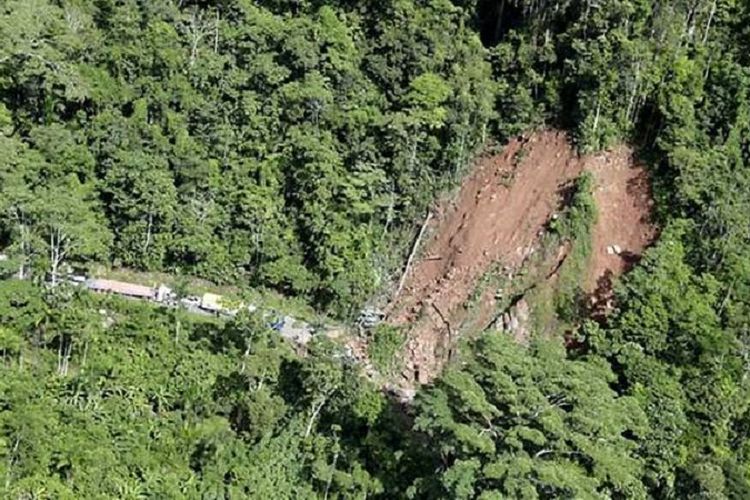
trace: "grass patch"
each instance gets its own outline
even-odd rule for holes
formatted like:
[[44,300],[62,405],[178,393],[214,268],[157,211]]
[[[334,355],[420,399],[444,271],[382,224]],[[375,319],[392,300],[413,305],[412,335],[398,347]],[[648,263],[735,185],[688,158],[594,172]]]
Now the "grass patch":
[[499,261],[492,264],[490,268],[484,272],[477,282],[477,284],[472,291],[470,296],[465,306],[467,310],[472,310],[478,306],[482,297],[489,288],[493,288],[496,292],[504,281],[502,262]]
[[585,305],[585,294],[581,285],[582,277],[585,277],[592,251],[591,232],[597,216],[596,207],[592,193],[593,181],[591,174],[585,173],[576,179],[572,189],[571,200],[570,204],[561,217],[552,225],[552,229],[563,238],[571,242],[571,247],[567,258],[560,270],[554,300],[555,311],[562,322],[575,323],[583,316]]
[[401,351],[406,340],[406,334],[400,329],[389,325],[381,324],[374,328],[371,332],[371,337],[368,347],[368,355],[375,368],[382,374],[386,376],[390,376],[394,375],[400,365],[400,361],[398,355]]

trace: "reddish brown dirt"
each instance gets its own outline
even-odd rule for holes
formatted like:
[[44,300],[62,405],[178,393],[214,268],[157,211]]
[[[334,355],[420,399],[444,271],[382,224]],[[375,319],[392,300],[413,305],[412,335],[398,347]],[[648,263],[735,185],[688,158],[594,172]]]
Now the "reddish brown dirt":
[[[633,155],[625,148],[594,157],[579,158],[562,132],[548,130],[534,133],[529,138],[512,140],[499,155],[480,158],[453,200],[437,208],[430,226],[430,237],[422,244],[421,257],[414,264],[400,293],[387,308],[388,322],[395,325],[411,325],[403,375],[404,381],[429,382],[450,357],[458,327],[466,316],[465,306],[480,277],[497,263],[516,270],[534,249],[540,233],[554,212],[561,208],[563,187],[585,169],[593,171],[597,183],[596,196],[600,217],[594,232],[594,254],[591,277],[587,282],[593,290],[603,275],[620,275],[655,235],[647,221],[650,205],[644,169],[631,167]],[[624,251],[618,256],[607,255],[607,245],[619,245]]]
[[512,140],[500,155],[482,158],[465,181],[454,201],[447,206],[439,208],[434,219],[431,238],[424,247],[422,259],[414,264],[401,293],[389,307],[389,322],[396,325],[413,324],[408,343],[407,364],[404,376],[422,382],[429,381],[449,356],[455,332],[465,313],[463,306],[471,294],[479,277],[496,262],[512,268],[518,266],[533,248],[537,235],[554,211],[559,208],[561,187],[581,171],[581,163],[562,132],[546,131],[533,134],[527,141]]
[[[635,161],[632,151],[628,147],[621,146],[611,151],[590,157],[586,163],[586,169],[593,174],[595,183],[594,194],[598,215],[592,236],[592,260],[590,266],[590,272],[585,283],[585,289],[592,293],[592,300],[599,314],[609,308],[613,279],[627,271],[638,261],[643,251],[657,236],[658,230],[651,220],[653,205],[651,189],[647,172],[643,166]],[[619,247],[619,254],[610,252],[612,247]]]

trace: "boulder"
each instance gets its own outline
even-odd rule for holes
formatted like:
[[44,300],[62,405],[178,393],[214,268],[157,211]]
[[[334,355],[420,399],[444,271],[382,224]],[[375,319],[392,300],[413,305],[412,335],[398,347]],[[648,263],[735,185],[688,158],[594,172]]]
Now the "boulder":
[[523,299],[521,299],[498,318],[495,327],[498,331],[504,332],[513,336],[516,341],[520,343],[525,343],[529,335],[529,330],[530,310],[527,302]]

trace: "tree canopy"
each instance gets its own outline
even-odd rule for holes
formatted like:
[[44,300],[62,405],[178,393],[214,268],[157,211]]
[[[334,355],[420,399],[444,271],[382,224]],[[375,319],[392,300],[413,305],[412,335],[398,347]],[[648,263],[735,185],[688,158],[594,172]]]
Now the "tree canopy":
[[[750,410],[747,406],[750,332],[750,9],[739,0],[395,0],[350,2],[341,0],[7,0],[0,3],[0,415],[0,490],[7,498],[750,498]],[[103,265],[196,275],[222,284],[271,288],[345,319],[392,280],[407,253],[417,221],[438,194],[455,185],[479,149],[542,125],[565,128],[583,153],[628,140],[650,169],[661,236],[639,264],[616,286],[616,309],[605,319],[590,322],[579,308],[565,307],[566,323],[580,323],[573,343],[539,336],[523,347],[495,332],[466,343],[446,371],[405,407],[379,390],[340,346],[320,334],[302,355],[279,338],[258,316],[245,315],[224,323],[113,297],[94,296],[59,281],[67,266]],[[386,328],[370,353],[386,372],[403,340],[402,332]]]

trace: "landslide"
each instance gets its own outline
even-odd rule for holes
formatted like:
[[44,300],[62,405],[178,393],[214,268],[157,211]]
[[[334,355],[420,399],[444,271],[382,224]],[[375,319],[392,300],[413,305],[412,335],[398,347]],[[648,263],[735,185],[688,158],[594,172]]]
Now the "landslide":
[[426,383],[433,379],[450,357],[468,312],[466,305],[477,288],[478,280],[491,270],[501,268],[511,277],[538,248],[540,239],[552,217],[564,208],[566,187],[585,170],[592,173],[595,185],[593,194],[597,207],[598,217],[592,232],[592,252],[587,275],[581,278],[581,286],[591,294],[593,302],[606,304],[609,299],[612,279],[626,271],[656,237],[656,230],[650,220],[652,203],[646,170],[635,162],[632,150],[624,146],[597,155],[579,156],[562,131],[542,130],[513,140],[498,154],[481,157],[466,178],[454,198],[438,205],[432,214],[419,254],[404,278],[404,286],[386,309],[387,323],[409,329],[402,375],[404,383]]

